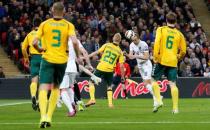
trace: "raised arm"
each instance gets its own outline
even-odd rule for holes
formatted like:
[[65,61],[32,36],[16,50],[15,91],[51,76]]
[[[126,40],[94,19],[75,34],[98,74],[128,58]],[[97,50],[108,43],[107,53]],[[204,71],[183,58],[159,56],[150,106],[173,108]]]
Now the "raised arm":
[[105,50],[106,46],[106,44],[105,44],[100,48],[98,48],[100,49],[96,51],[90,54],[89,53],[89,58],[94,57],[92,56],[98,55],[98,54],[103,52]]

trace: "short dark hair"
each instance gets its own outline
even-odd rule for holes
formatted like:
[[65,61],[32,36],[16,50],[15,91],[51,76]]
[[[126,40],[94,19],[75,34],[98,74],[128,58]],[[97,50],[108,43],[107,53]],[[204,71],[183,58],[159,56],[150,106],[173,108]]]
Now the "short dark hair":
[[39,27],[39,25],[40,25],[42,21],[41,18],[35,18],[33,21],[33,26],[35,27]]
[[177,15],[175,13],[171,12],[169,12],[166,16],[166,21],[170,24],[175,24],[176,23]]

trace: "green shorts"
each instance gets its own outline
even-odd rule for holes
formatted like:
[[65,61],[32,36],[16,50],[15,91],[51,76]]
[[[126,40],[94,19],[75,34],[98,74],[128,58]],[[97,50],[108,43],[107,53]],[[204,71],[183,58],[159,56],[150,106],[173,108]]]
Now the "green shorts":
[[31,75],[32,78],[39,75],[40,66],[41,62],[41,55],[37,55],[39,54],[35,55],[31,55],[30,65],[30,69]]
[[56,85],[60,85],[61,81],[62,82],[64,74],[65,74],[66,64],[67,63],[61,64],[59,64],[51,63],[43,59],[42,58],[41,64],[40,71],[39,75],[40,77],[39,81],[41,85],[43,83],[47,83],[49,84],[54,83]]
[[113,78],[113,72],[106,72],[95,69],[97,70],[94,72],[94,75],[101,78],[106,82],[108,86],[111,86]]
[[171,81],[176,82],[177,76],[177,69],[176,67],[172,67],[166,66],[160,64],[156,64],[155,66],[154,64],[153,72],[153,76],[152,74],[153,80],[154,78],[157,82],[157,80],[161,80],[163,74],[164,75],[165,75],[169,81]]

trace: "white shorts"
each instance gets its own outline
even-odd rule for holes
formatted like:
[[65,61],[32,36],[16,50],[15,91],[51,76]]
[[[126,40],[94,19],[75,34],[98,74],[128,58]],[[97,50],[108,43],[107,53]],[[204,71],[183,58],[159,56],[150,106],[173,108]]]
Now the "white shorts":
[[152,69],[152,65],[151,61],[147,60],[149,61],[144,62],[146,63],[138,64],[139,72],[143,80],[147,80],[151,79]]
[[68,88],[71,86],[73,86],[74,83],[77,75],[77,73],[71,72],[67,73],[65,73],[65,74],[59,88],[61,89]]

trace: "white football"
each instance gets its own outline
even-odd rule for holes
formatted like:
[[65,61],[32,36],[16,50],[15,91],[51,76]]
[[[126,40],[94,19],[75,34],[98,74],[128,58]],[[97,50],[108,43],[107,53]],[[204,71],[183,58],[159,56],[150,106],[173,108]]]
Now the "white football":
[[131,30],[127,30],[125,34],[125,36],[127,39],[131,39],[135,34],[135,32]]

